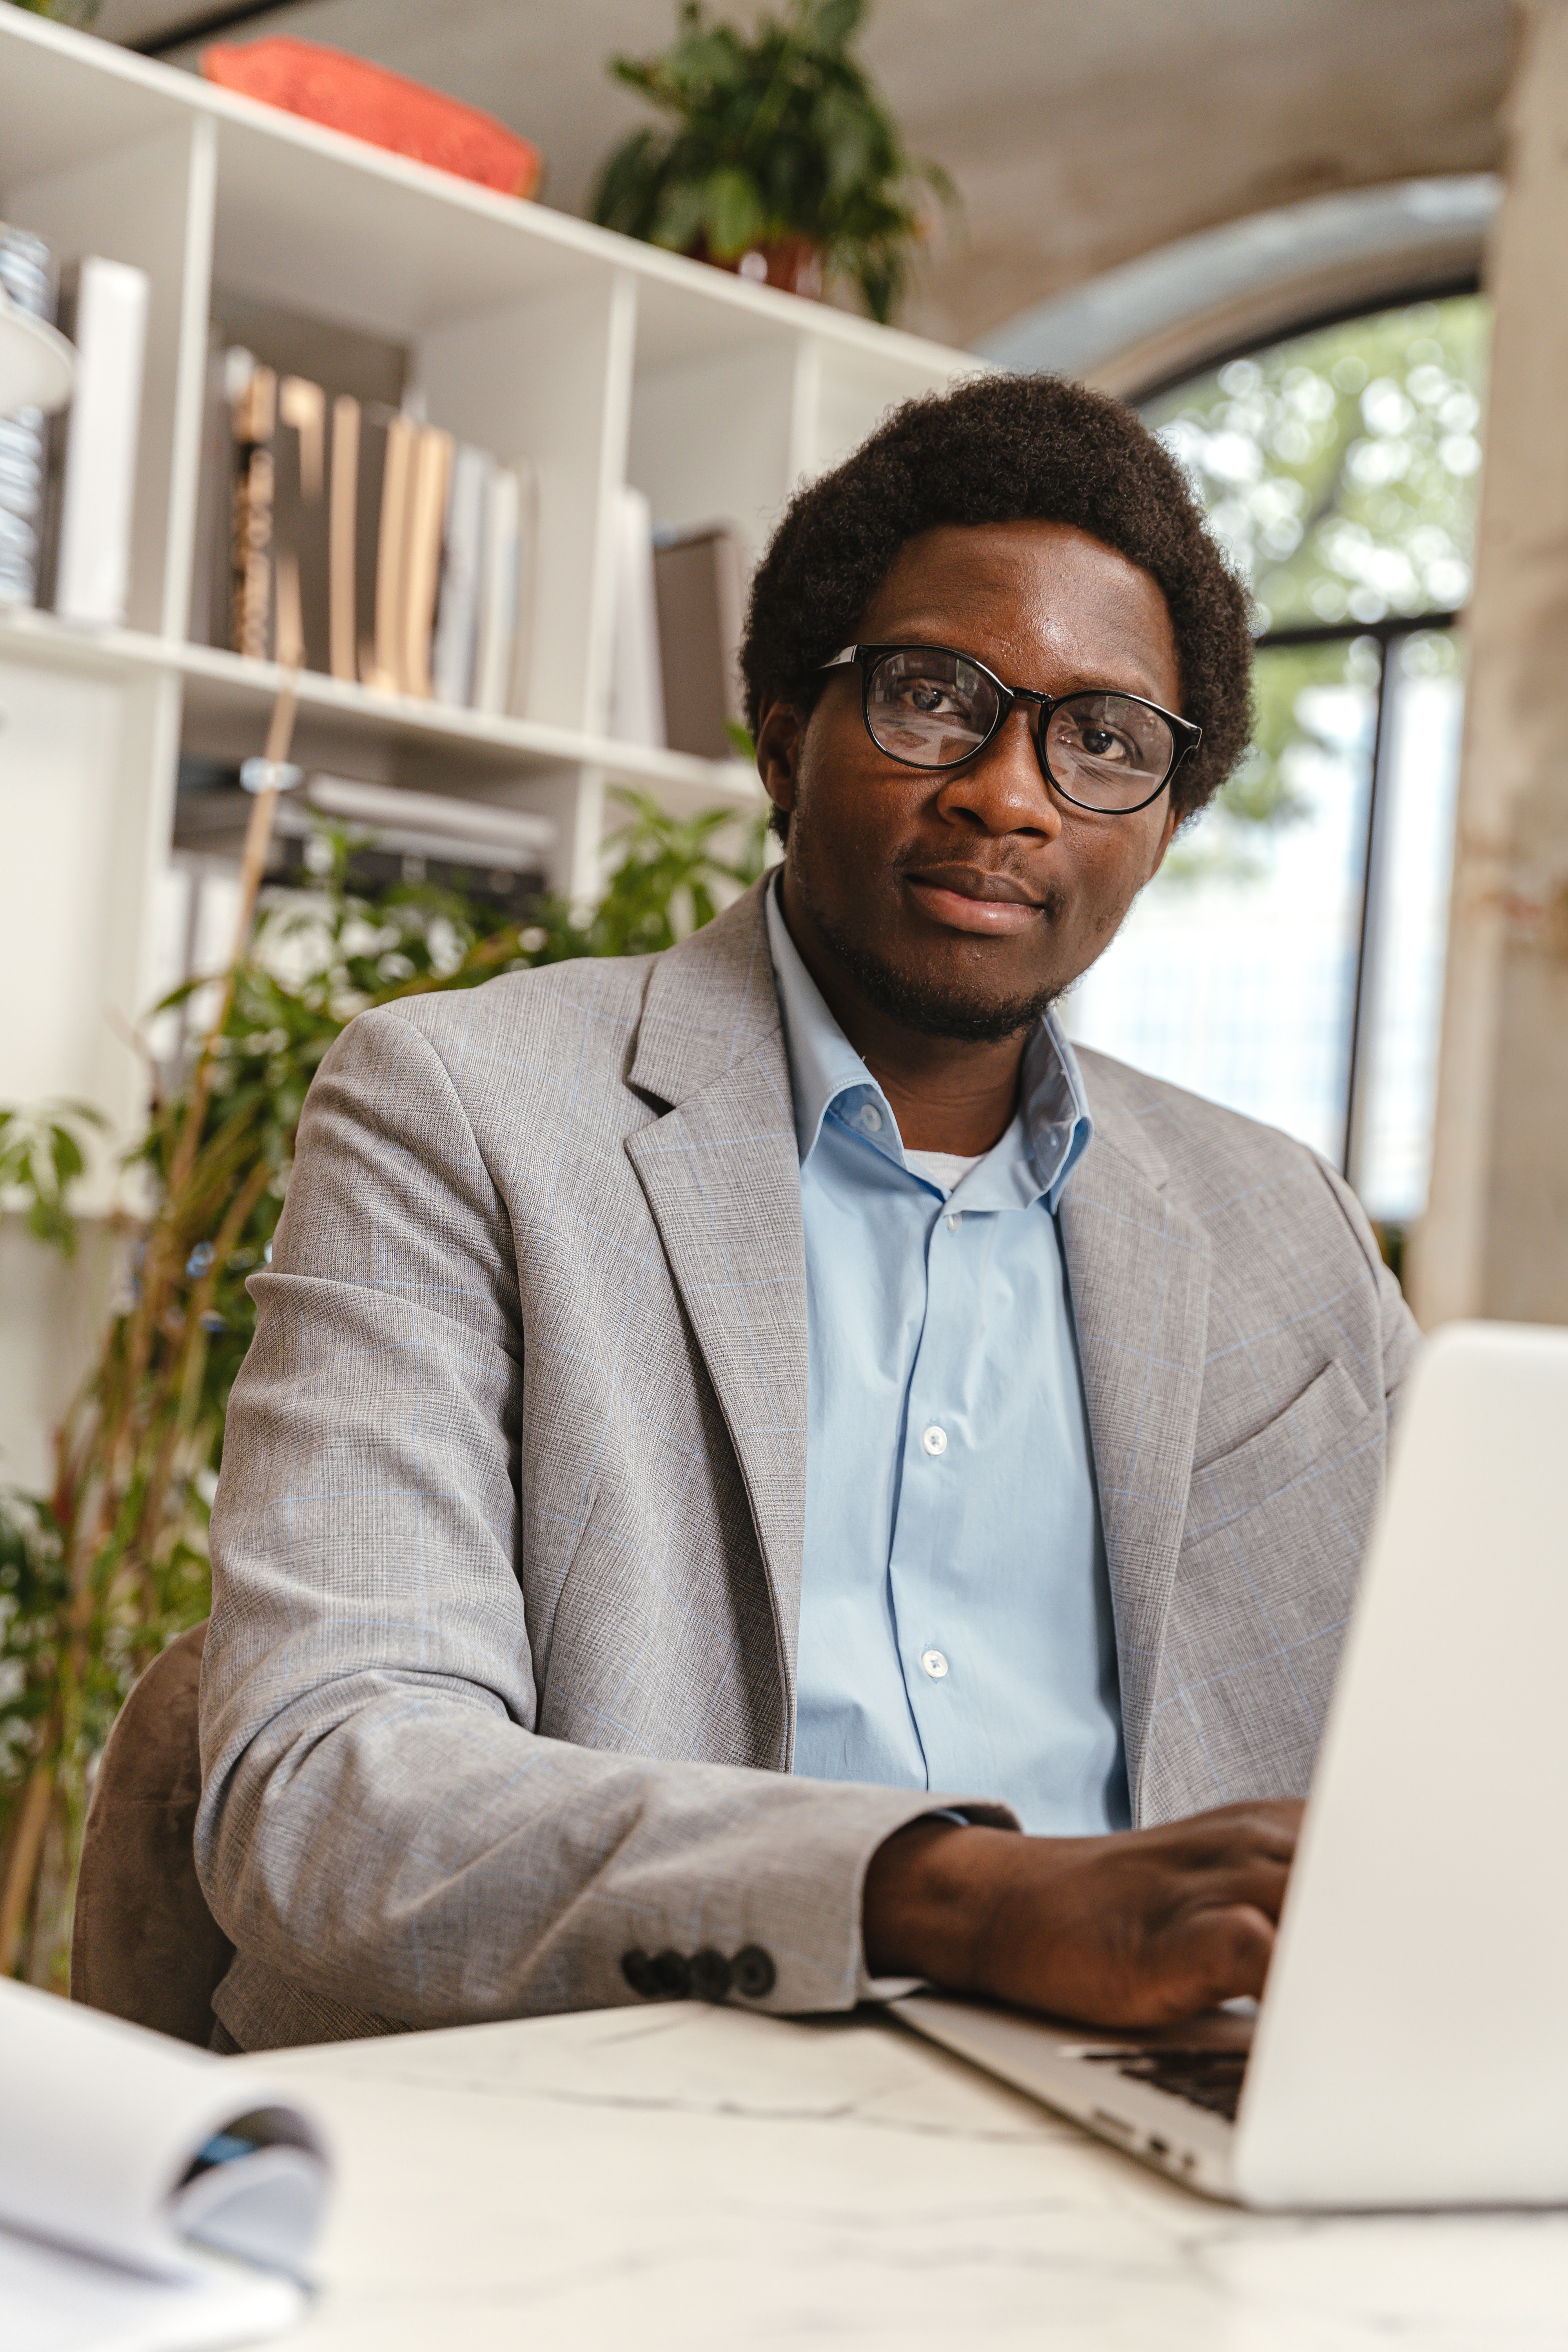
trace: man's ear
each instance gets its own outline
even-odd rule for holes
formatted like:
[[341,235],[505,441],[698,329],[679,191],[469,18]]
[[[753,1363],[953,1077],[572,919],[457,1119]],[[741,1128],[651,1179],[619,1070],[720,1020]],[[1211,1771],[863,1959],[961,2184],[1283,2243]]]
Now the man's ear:
[[1152,865],[1145,881],[1151,881],[1159,871],[1184,813],[1168,804]]
[[801,750],[805,724],[803,714],[792,703],[773,698],[763,705],[756,737],[756,759],[759,776],[774,808],[787,815],[795,807]]

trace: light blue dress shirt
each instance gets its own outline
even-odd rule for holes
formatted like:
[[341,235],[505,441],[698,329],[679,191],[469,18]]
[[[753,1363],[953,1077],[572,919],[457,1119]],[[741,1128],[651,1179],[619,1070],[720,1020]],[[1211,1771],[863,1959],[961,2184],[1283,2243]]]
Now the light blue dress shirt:
[[834,1020],[790,938],[773,887],[765,913],[788,1049],[800,1160],[809,1331],[809,1421],[795,1770],[805,1776],[983,1794],[1009,1803],[1028,1832],[1069,1835],[1126,1827],[1130,1821],[1112,1614],[1081,1376],[1055,1213],[1064,1184],[1092,1133],[1077,1061],[1052,1015],[1043,1020],[1026,1049],[1019,1118],[950,1192],[907,1159],[889,1099]]

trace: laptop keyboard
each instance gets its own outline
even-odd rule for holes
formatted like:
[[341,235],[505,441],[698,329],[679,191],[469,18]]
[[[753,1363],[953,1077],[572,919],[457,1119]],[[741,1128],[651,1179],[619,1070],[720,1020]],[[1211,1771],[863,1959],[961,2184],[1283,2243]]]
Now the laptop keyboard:
[[1136,2053],[1112,2052],[1084,2053],[1091,2062],[1112,2067],[1119,2074],[1144,2083],[1231,2121],[1236,2119],[1248,2053],[1245,2050],[1170,2047]]

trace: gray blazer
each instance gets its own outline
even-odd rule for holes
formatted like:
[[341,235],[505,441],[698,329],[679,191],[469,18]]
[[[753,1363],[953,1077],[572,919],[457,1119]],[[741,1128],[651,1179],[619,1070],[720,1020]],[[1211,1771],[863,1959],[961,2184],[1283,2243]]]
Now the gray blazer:
[[[786,1059],[757,890],[665,956],[575,962],[363,1013],[331,1048],[311,1089],[271,1269],[254,1277],[258,1330],[233,1395],[213,1528],[215,1608],[204,1673],[198,1868],[212,1907],[238,1950],[216,2006],[242,2047],[629,2001],[624,1954],[766,1952],[775,1979],[758,2005],[788,2012],[846,2008],[862,1982],[858,1912],[866,1863],[888,1833],[932,1805],[926,1792],[808,1781],[791,1775],[807,1412],[807,1349],[798,1168]],[[1081,1057],[1098,1131],[1060,1209],[1113,1591],[1131,1789],[1139,1822],[1307,1787],[1415,1328],[1348,1188],[1299,1143],[1098,1055]]]

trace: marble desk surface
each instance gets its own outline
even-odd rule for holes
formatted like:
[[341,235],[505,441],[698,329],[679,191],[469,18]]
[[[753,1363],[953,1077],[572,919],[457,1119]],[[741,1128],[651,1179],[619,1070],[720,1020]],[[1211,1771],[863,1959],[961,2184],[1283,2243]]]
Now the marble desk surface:
[[588,2013],[303,2050],[268,2062],[322,2113],[341,2157],[341,2186],[321,2253],[321,2299],[293,2343],[308,2352],[721,2352],[779,2347],[1037,2347],[1079,2352],[1568,2352],[1568,2214],[1284,2219],[1249,2215],[1199,2200],[879,2016],[795,2022],[693,2003]]

